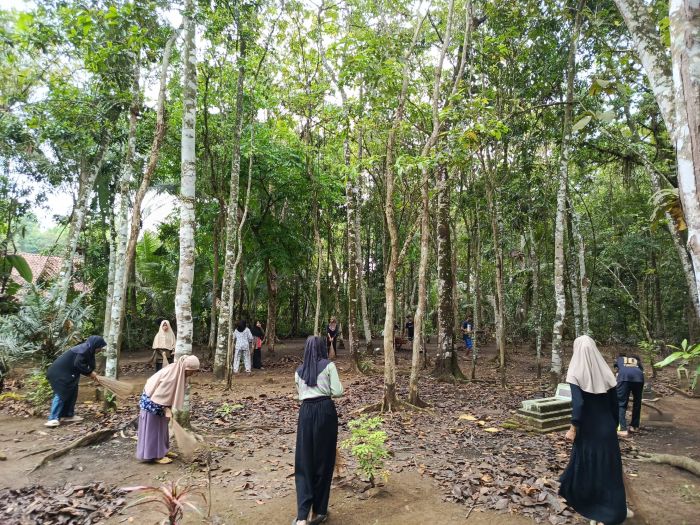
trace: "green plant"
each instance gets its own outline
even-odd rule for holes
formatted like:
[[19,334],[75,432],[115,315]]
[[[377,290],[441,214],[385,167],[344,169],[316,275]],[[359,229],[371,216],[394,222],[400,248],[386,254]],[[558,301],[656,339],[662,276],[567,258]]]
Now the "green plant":
[[375,480],[378,475],[382,476],[384,480],[388,479],[388,473],[384,468],[384,460],[390,456],[386,444],[387,434],[381,428],[383,421],[381,417],[371,417],[363,416],[359,418],[349,421],[348,425],[352,435],[341,443],[341,448],[348,449],[358,462],[358,468],[374,488]]
[[226,418],[232,414],[235,411],[244,407],[240,404],[230,404],[225,401],[216,411],[216,413],[219,417]]
[[44,409],[53,396],[53,391],[49,382],[44,372],[34,372],[27,381],[27,390],[26,399],[37,409]]
[[60,288],[56,283],[48,286],[30,285],[26,287],[19,310],[14,314],[0,317],[0,352],[11,360],[32,359],[37,361],[45,369],[62,352],[79,341],[84,323],[90,318],[92,308],[83,305],[83,295],[79,295],[62,304],[60,297]]
[[[644,363],[651,363],[653,364],[657,357],[658,356],[659,348],[657,341],[651,340],[653,341],[642,340],[637,344],[644,359]],[[656,378],[656,367],[652,366],[652,376]]]
[[188,483],[183,486],[180,480],[168,482],[159,487],[149,486],[144,486],[126,487],[121,490],[128,492],[145,494],[141,498],[129,504],[128,507],[152,503],[156,505],[156,510],[167,517],[167,523],[170,525],[176,525],[180,523],[187,508],[201,514],[201,512],[190,500],[194,498],[200,498],[206,503],[206,497],[202,491],[200,486],[194,484]]
[[677,374],[680,383],[683,374],[689,382],[688,367],[692,368],[695,367],[692,372],[693,376],[691,387],[694,390],[697,384],[700,373],[700,343],[689,345],[687,340],[683,340],[680,347],[669,345],[669,348],[677,350],[663,360],[653,365],[657,368],[663,368],[677,361],[681,361],[677,367]]

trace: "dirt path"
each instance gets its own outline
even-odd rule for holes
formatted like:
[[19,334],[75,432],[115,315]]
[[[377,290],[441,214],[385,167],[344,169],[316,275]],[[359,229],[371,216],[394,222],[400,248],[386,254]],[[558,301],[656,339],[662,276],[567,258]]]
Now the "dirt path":
[[[385,488],[375,492],[362,492],[357,481],[338,480],[332,492],[329,524],[415,525],[426,523],[454,524],[461,523],[517,525],[551,521],[541,515],[541,507],[521,507],[525,502],[511,486],[543,484],[550,487],[568,456],[561,436],[532,436],[511,430],[488,436],[475,424],[463,422],[457,416],[469,411],[485,421],[484,425],[498,425],[524,396],[531,396],[539,387],[532,377],[532,362],[524,351],[516,353],[510,364],[511,388],[503,392],[493,383],[495,371],[488,361],[493,352],[490,348],[483,357],[479,383],[456,386],[423,382],[424,397],[435,407],[425,414],[404,413],[385,417],[390,443],[395,455],[389,463],[390,478]],[[212,483],[211,524],[289,524],[294,513],[293,455],[296,408],[291,377],[303,342],[299,340],[284,343],[272,359],[266,356],[266,369],[249,376],[235,376],[233,390],[225,393],[206,371],[193,380],[193,423],[212,448]],[[50,430],[42,426],[43,418],[19,418],[0,414],[0,450],[9,458],[0,464],[0,488],[76,486],[102,481],[112,487],[155,485],[189,476],[201,483],[207,479],[205,464],[188,465],[178,461],[166,466],[143,464],[134,460],[135,442],[131,430],[97,446],[78,449],[32,474],[27,473],[44,454],[116,419],[126,421],[137,412],[134,406],[124,406],[118,414],[104,418],[99,412],[92,390],[86,385],[81,394],[80,411],[87,421]],[[700,483],[690,475],[670,467],[625,460],[633,506],[639,516],[630,523],[656,525],[688,525],[697,523],[697,506],[700,501]],[[626,456],[635,450],[683,454],[699,459],[697,411],[700,401],[677,396],[661,399],[659,407],[675,414],[673,424],[644,421],[644,432],[622,446]],[[347,437],[347,423],[356,408],[381,395],[381,378],[350,375],[348,363],[342,355],[338,363],[348,395],[337,403],[341,420],[340,439]],[[146,507],[123,509],[102,524],[157,523],[159,515]],[[144,364],[149,354],[144,352],[126,358],[124,380],[142,384],[150,371]],[[399,392],[403,395],[409,356],[407,352],[399,354]],[[580,519],[565,512],[550,515],[561,523],[581,523]],[[473,498],[463,497],[476,487],[486,492]],[[495,500],[504,503],[502,511],[487,510]],[[201,523],[201,518],[191,514],[184,523]],[[225,403],[232,409],[228,415],[219,410]],[[455,487],[461,487],[463,496],[454,497]],[[519,510],[531,512],[529,516],[519,515]],[[547,500],[555,509],[558,502]]]

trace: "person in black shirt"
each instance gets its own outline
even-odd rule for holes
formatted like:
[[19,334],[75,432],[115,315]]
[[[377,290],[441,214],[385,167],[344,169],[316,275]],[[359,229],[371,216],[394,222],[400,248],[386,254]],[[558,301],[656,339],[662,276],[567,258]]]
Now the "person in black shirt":
[[412,341],[414,337],[414,325],[412,316],[408,315],[406,317],[405,329],[406,327],[407,340]]
[[336,345],[338,333],[338,325],[337,321],[335,317],[331,317],[328,325],[327,326],[327,340],[328,352],[330,359],[334,359],[336,356]]
[[251,331],[254,338],[253,347],[253,362],[252,366],[256,369],[263,369],[262,362],[262,356],[261,351],[265,335],[264,330],[260,321],[257,321]]
[[[622,437],[627,437],[629,433],[638,431],[640,424],[640,419],[642,399],[642,394],[644,383],[644,373],[641,359],[636,355],[630,355],[620,354],[616,359],[613,367],[616,373],[617,379],[617,392],[619,411],[619,430],[618,434]],[[627,426],[626,415],[630,394],[633,396],[633,401],[632,416],[629,431]]]

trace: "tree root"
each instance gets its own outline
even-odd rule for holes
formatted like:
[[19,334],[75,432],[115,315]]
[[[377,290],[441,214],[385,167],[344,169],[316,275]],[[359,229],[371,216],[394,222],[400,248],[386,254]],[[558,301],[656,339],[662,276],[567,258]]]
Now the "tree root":
[[643,454],[636,460],[643,462],[649,462],[659,464],[667,464],[684,470],[700,477],[700,462],[686,456],[682,456],[667,454]]
[[384,406],[384,401],[362,407],[352,412],[355,415],[362,415],[372,413],[390,413],[403,411],[426,412],[430,411],[429,405],[421,401],[424,405],[424,407],[414,405],[408,402],[396,399],[391,402],[388,408]]
[[110,437],[116,432],[114,429],[101,429],[86,435],[74,441],[67,446],[51,453],[45,456],[30,472],[30,473],[35,471],[50,461],[58,458],[66,454],[70,451],[77,448],[103,442]]

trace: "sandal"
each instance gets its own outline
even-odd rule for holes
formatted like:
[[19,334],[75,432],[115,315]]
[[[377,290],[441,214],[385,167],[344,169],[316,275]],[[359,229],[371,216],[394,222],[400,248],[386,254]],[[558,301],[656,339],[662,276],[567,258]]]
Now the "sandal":
[[326,522],[328,518],[328,513],[326,514],[320,514],[315,517],[308,522],[309,525],[317,525]]
[[166,457],[174,459],[179,457],[177,453],[170,451],[169,450],[166,454]]
[[173,461],[172,459],[166,456],[167,457],[164,457],[153,461],[157,464],[159,464],[163,465],[172,463]]

